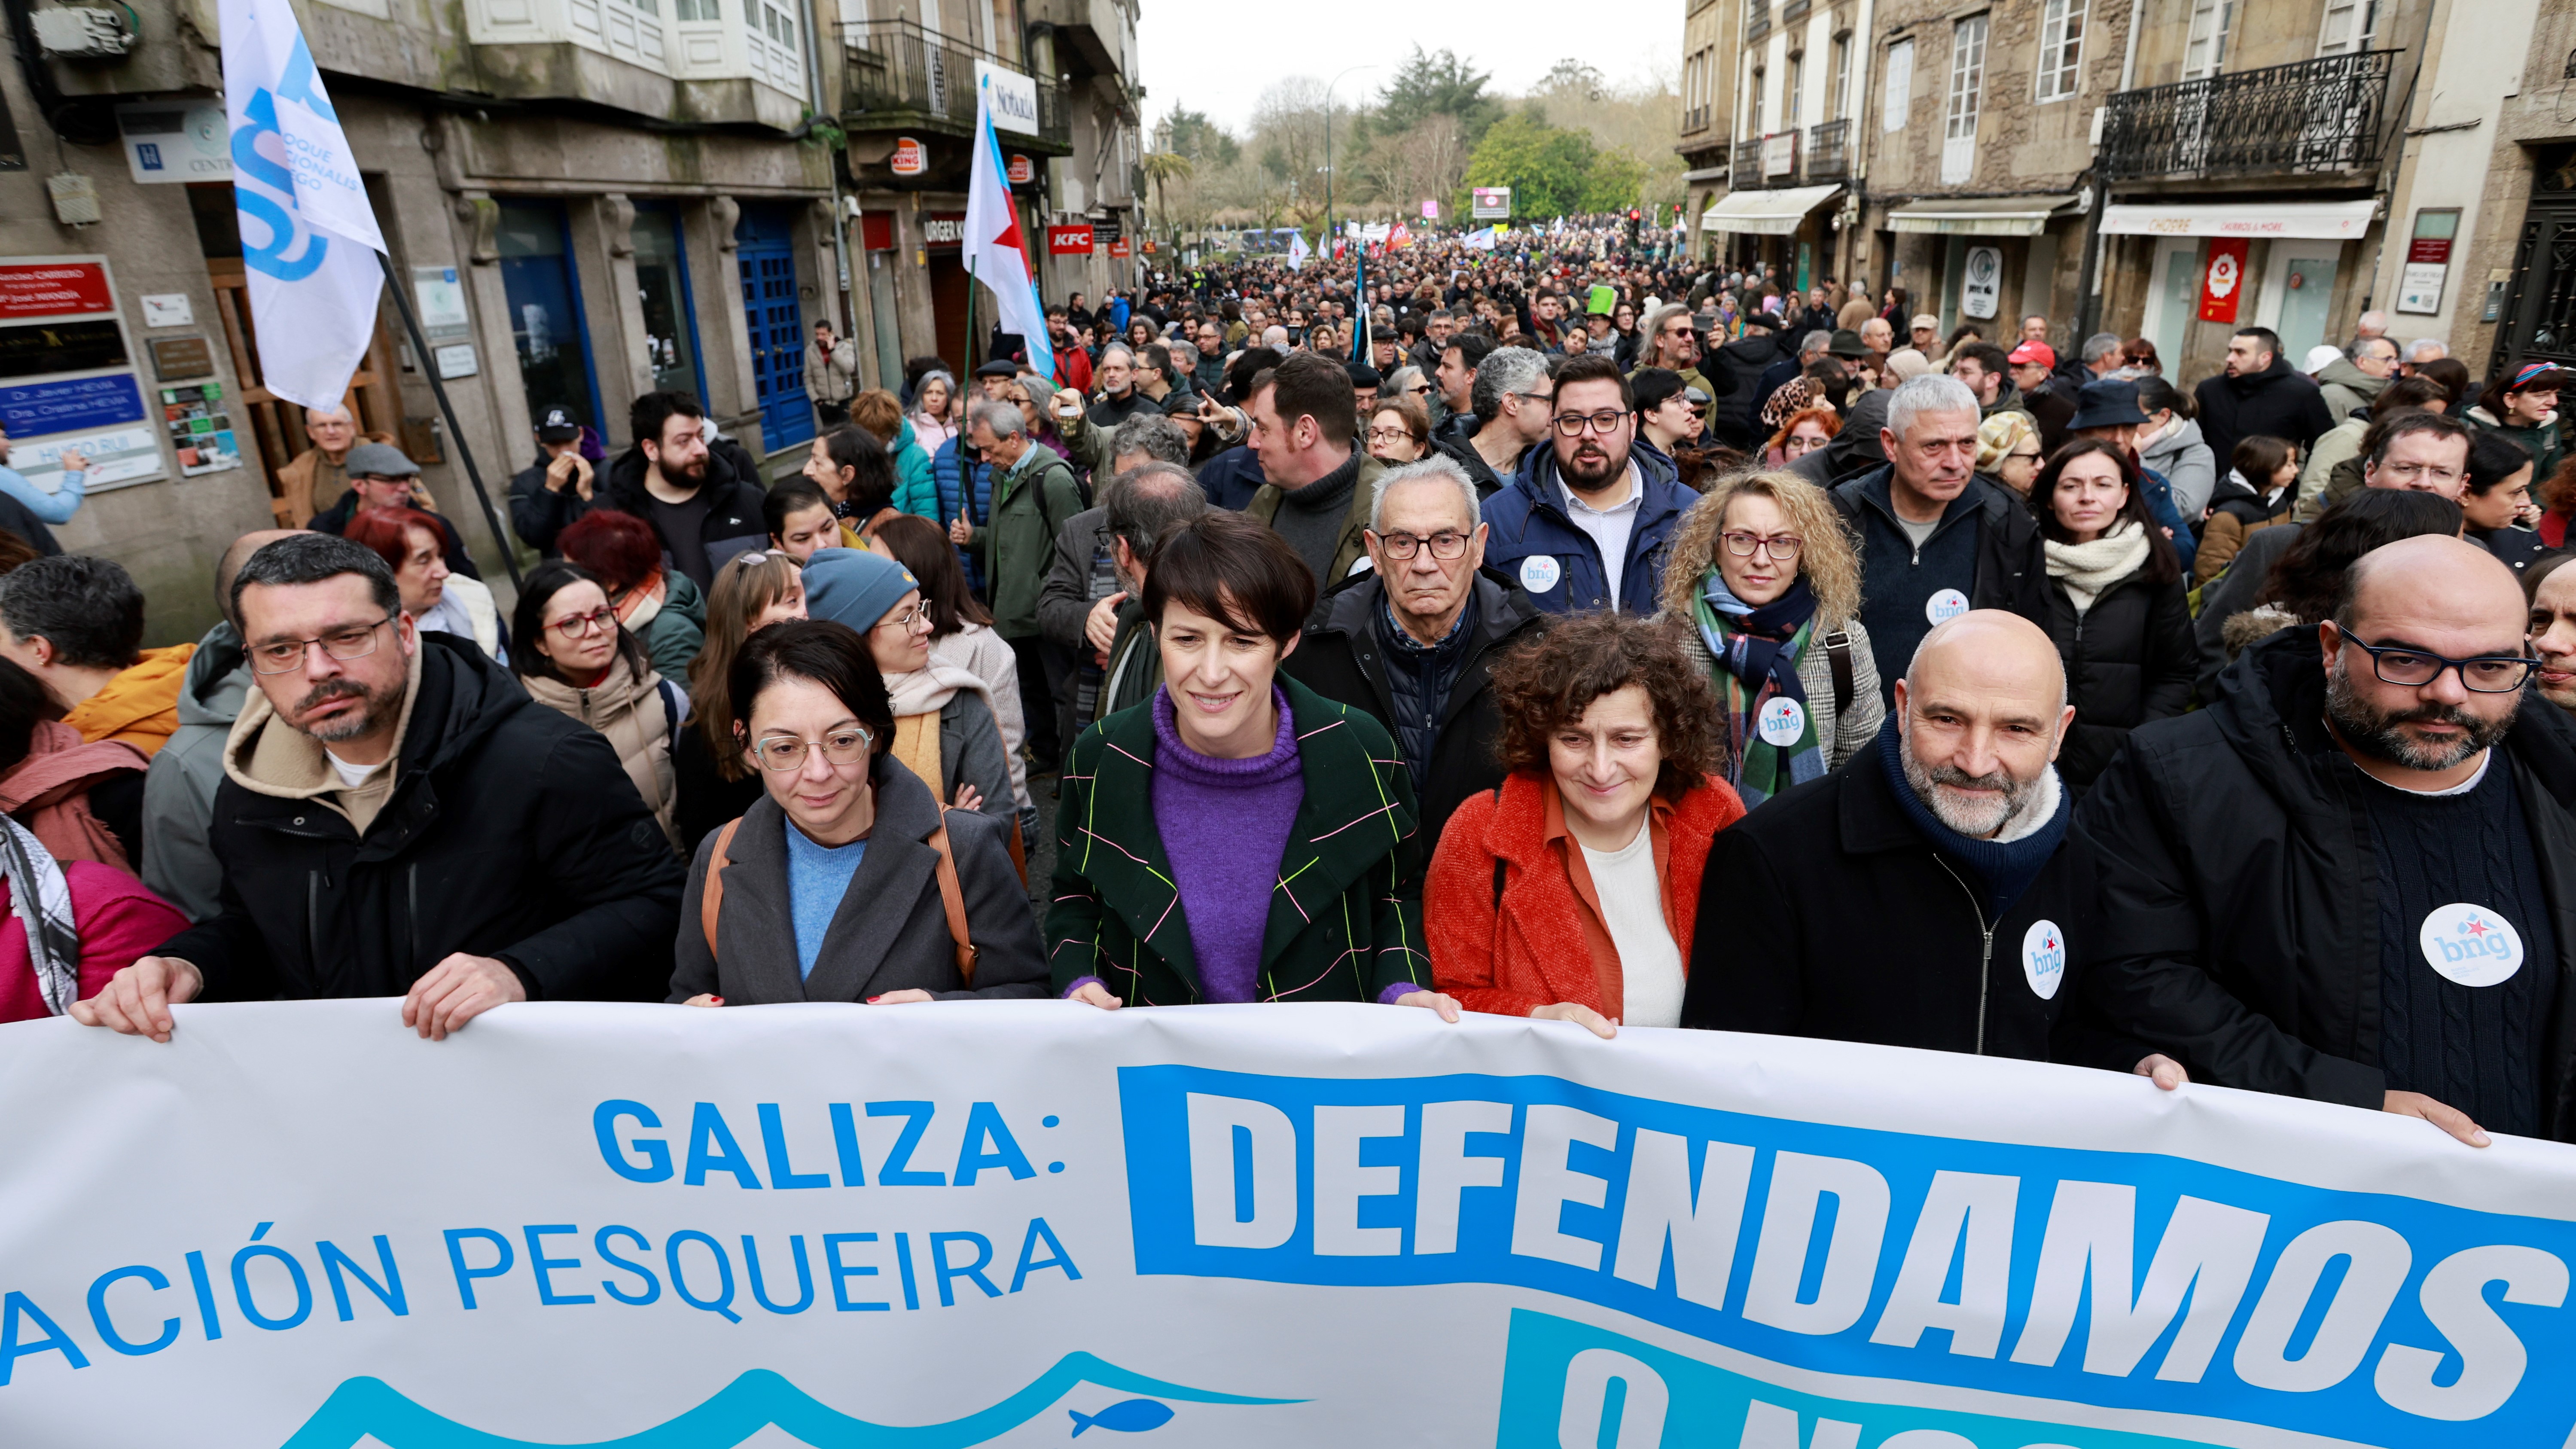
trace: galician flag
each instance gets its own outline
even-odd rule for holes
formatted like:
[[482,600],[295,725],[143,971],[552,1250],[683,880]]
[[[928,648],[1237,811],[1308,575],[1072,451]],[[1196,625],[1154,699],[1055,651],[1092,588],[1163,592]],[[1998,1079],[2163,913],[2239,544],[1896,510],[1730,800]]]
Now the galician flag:
[[1311,249],[1300,230],[1292,232],[1287,255],[1288,263],[1292,269],[1302,270],[1310,257]]
[[222,57],[237,215],[264,384],[276,395],[308,408],[338,406],[375,333],[384,243],[353,156],[288,0],[221,0]]
[[[1029,365],[1040,377],[1055,378],[1055,364],[1043,307],[1022,229],[1007,184],[1007,170],[998,142],[991,112],[990,79],[981,78],[965,226],[964,260],[971,276],[992,290],[997,299],[1000,327],[1023,337]],[[974,365],[975,339],[969,339],[969,371]]]

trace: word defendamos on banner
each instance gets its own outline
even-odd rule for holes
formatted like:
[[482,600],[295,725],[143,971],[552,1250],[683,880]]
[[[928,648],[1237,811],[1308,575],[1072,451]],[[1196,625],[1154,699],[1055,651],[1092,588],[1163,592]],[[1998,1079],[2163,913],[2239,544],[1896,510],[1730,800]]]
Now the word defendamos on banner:
[[[1120,1071],[1136,1261],[1139,1272],[1348,1286],[1478,1282],[1520,1285],[1611,1308],[1739,1352],[1757,1377],[1763,1365],[1963,1389],[2004,1401],[2134,1410],[2120,1421],[2189,1415],[2386,1445],[2561,1445],[2576,1414],[2576,1382],[2530,1366],[2570,1363],[2576,1339],[2563,1313],[2576,1225],[2492,1216],[2410,1199],[2316,1189],[2180,1159],[1917,1136],[1756,1117],[1598,1091],[1550,1076],[1379,1080],[1253,1076],[1183,1067],[1129,1067]],[[1910,1442],[1903,1449],[2007,1443],[1991,1438]]]

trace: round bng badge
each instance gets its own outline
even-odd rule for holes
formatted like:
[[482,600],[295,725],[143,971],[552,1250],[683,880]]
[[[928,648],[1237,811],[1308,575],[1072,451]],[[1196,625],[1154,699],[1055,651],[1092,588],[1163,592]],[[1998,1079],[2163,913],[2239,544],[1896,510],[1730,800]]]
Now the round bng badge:
[[1970,611],[1970,601],[1963,593],[1955,589],[1942,589],[1931,596],[1926,605],[1926,614],[1930,623],[1937,626]]
[[1805,709],[1798,701],[1782,697],[1775,697],[1761,707],[1757,717],[1757,730],[1762,742],[1777,747],[1786,747],[1796,744],[1805,734],[1807,718]]
[[2524,960],[2524,945],[2515,927],[2495,911],[2470,903],[2451,903],[2428,913],[2419,931],[2419,945],[2428,964],[2437,974],[2455,983],[2474,988],[2497,985],[2513,977]]
[[2062,984],[2068,956],[2063,933],[2054,922],[2043,919],[2034,923],[2025,934],[2021,949],[2026,978],[2033,992],[2044,1000],[2052,999]]
[[1520,563],[1518,574],[1522,587],[1531,594],[1544,594],[1556,588],[1561,580],[1563,572],[1558,560],[1553,556],[1538,554],[1525,557]]

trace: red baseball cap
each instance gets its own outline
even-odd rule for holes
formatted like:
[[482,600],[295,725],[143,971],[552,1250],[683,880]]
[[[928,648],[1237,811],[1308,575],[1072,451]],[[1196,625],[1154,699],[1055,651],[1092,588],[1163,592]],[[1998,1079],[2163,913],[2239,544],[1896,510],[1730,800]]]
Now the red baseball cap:
[[2036,364],[2045,368],[2054,368],[2056,359],[2053,349],[2044,342],[2033,340],[2022,342],[2009,353],[2008,360],[2013,365]]

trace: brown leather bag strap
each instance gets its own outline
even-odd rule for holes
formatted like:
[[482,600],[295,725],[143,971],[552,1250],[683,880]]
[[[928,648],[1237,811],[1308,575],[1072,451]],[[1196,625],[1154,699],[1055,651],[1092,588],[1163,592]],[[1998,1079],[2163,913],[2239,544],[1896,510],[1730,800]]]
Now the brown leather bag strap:
[[948,807],[942,806],[943,825],[925,841],[939,856],[935,872],[947,926],[952,941],[956,964],[963,986],[972,989],[978,949],[971,942],[961,883],[955,864],[944,820]]
[[711,958],[717,954],[717,930],[724,888],[721,873],[730,865],[729,846],[740,823],[738,818],[723,826],[717,834],[702,889],[700,912],[703,932]]

